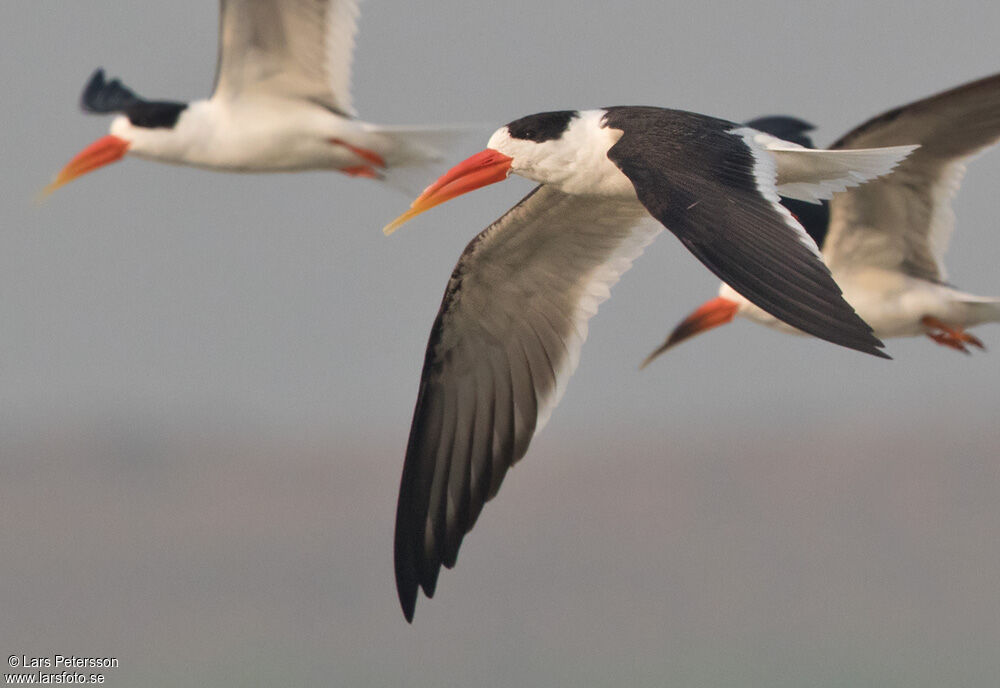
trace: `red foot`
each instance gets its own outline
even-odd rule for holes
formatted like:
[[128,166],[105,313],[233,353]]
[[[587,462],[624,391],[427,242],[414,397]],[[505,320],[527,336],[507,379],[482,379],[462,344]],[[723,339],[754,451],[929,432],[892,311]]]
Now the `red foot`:
[[375,167],[385,168],[386,164],[384,159],[380,155],[373,151],[355,146],[339,138],[332,138],[328,140],[333,144],[343,146],[359,157],[368,162]]
[[381,175],[377,171],[370,167],[366,166],[354,166],[356,167],[342,168],[340,171],[351,176],[375,179],[380,179]]
[[982,349],[986,348],[978,338],[958,327],[952,327],[933,317],[927,316],[920,321],[932,331],[927,332],[927,336],[939,344],[943,345],[968,354],[970,352],[966,344]]

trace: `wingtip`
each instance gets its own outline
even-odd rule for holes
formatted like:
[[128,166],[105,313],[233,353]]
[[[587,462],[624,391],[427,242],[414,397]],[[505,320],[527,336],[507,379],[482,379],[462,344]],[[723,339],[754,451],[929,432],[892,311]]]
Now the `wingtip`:
[[874,356],[883,359],[892,360],[892,357],[884,351],[885,345],[878,337],[874,335],[873,331],[868,327],[866,340],[859,342],[856,341],[852,343],[830,341],[856,351]]
[[892,356],[891,356],[882,349],[875,349],[869,352],[868,352],[877,357],[888,360],[893,360]]
[[412,626],[415,610],[415,598],[408,606],[404,603],[402,606],[402,609],[405,621]]
[[[885,345],[883,341],[873,333],[875,332],[868,323],[862,320],[868,329],[868,334],[871,341],[871,346],[866,352],[874,356],[892,361],[892,357],[885,351]],[[860,315],[856,317],[860,319]]]
[[[858,323],[864,327],[864,333],[858,332],[856,328],[852,328],[856,334],[845,338],[833,337],[819,337],[830,342],[858,352],[868,354],[880,358],[892,360],[891,356],[884,351],[885,345],[874,333],[868,324],[858,316],[855,311],[854,317]],[[845,334],[851,330],[844,330]]]
[[415,610],[416,600],[418,591],[415,582],[411,582],[404,581],[397,577],[396,584],[398,597],[405,620],[412,625]]

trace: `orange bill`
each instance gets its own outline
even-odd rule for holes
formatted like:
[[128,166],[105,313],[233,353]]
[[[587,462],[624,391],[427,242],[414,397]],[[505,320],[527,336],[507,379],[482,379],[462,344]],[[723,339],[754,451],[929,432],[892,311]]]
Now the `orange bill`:
[[693,312],[675,328],[663,344],[646,358],[641,367],[647,366],[650,362],[668,349],[681,342],[700,333],[729,322],[734,318],[738,310],[738,303],[721,297],[717,297],[705,303]]
[[42,198],[47,196],[57,189],[76,178],[101,167],[121,159],[125,154],[129,146],[129,142],[113,135],[107,135],[94,142],[79,153],[64,167],[51,183],[44,188],[41,193]]
[[420,213],[458,196],[484,186],[504,180],[509,174],[513,159],[492,149],[486,149],[453,167],[430,186],[412,203],[409,209],[382,229],[387,236],[403,224]]

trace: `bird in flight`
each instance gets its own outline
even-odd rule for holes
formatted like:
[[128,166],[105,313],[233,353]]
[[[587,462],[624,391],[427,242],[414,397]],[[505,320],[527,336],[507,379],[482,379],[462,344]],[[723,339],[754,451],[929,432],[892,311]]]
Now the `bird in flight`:
[[152,160],[228,172],[286,172],[308,170],[336,170],[349,175],[384,180],[408,191],[468,129],[418,126],[383,126],[356,119],[350,92],[352,56],[359,12],[357,0],[220,0],[218,63],[212,97],[188,103],[144,99],[116,79],[108,81],[100,68],[93,74],[82,95],[82,109],[95,114],[115,114],[109,132],[76,155],[43,191],[45,195],[80,176],[129,155]]
[[665,226],[707,267],[771,313],[831,342],[882,357],[881,343],[842,298],[813,241],[779,201],[780,193],[814,201],[890,171],[914,146],[844,151],[811,150],[739,124],[694,113],[650,107],[614,107],[598,110],[548,112],[521,118],[495,131],[484,151],[455,166],[427,189],[385,232],[438,204],[516,173],[540,185],[469,243],[453,271],[429,339],[406,452],[397,509],[394,558],[398,594],[406,620],[412,620],[419,588],[433,596],[441,565],[453,567],[463,536],[470,531],[486,501],[495,496],[509,467],[524,455],[534,434],[546,423],[576,366],[591,318],[613,285]]

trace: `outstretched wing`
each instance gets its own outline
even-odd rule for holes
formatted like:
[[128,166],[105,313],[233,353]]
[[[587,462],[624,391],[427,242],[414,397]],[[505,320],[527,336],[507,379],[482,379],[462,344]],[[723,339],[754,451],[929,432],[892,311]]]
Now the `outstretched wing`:
[[267,94],[311,101],[344,115],[353,115],[350,88],[352,58],[359,11],[357,0],[220,0],[219,55],[213,98],[236,99],[248,93]]
[[784,322],[828,341],[882,357],[881,343],[846,301],[820,258],[815,243],[781,203],[775,189],[776,163],[764,147],[755,143],[753,131],[722,120],[686,112],[634,107],[608,109],[606,125],[625,132],[607,155],[633,183],[640,202],[708,268],[746,298]]
[[405,458],[397,511],[394,554],[397,588],[406,619],[412,620],[419,587],[432,597],[441,565],[453,566],[464,535],[470,531],[486,501],[495,496],[509,467],[524,455],[534,434],[544,425],[576,367],[590,318],[609,295],[609,289],[662,228],[635,202],[568,195],[547,186],[540,186],[480,234],[466,248],[453,273],[430,335]]
[[901,271],[916,277],[940,282],[946,279],[943,257],[954,228],[954,216],[950,201],[958,190],[969,157],[1000,140],[1000,77],[1000,73],[889,111],[862,124],[837,141],[831,148],[849,149],[917,143],[921,146],[889,175],[838,195],[831,202],[830,233],[823,247],[824,258],[834,271],[863,267],[876,267]]

